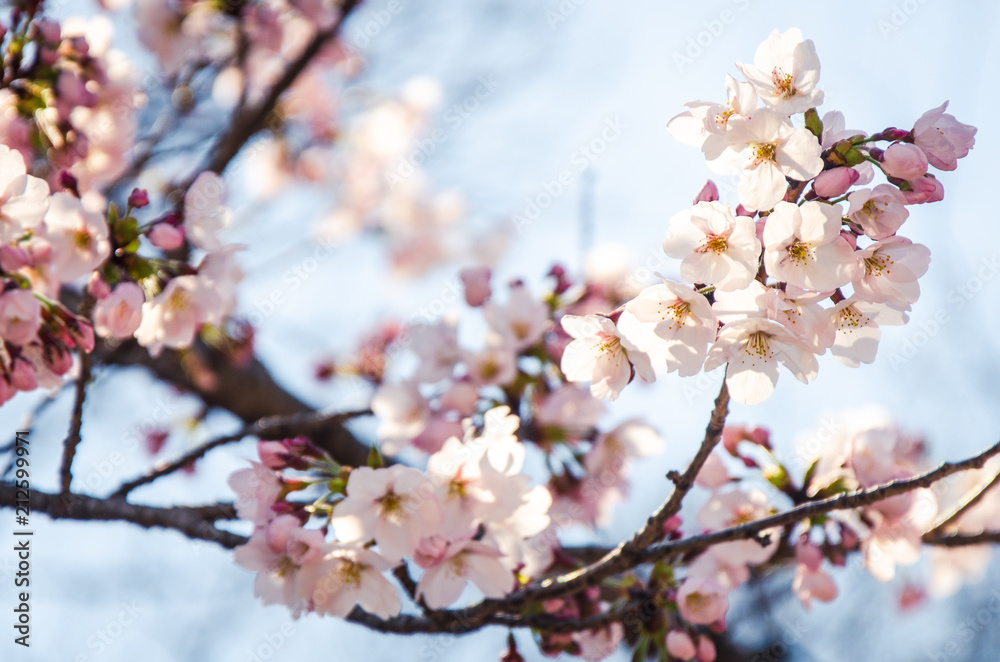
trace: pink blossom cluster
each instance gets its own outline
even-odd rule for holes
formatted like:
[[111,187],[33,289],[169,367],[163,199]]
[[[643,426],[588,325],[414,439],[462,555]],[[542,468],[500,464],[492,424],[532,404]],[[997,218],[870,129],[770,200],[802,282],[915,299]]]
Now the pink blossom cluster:
[[12,81],[0,91],[0,143],[20,152],[29,170],[47,179],[53,187],[66,183],[77,193],[93,192],[114,181],[124,172],[128,162],[126,155],[135,144],[137,110],[147,102],[135,69],[123,53],[111,47],[113,28],[107,17],[99,16],[88,19],[73,17],[60,22],[45,18],[22,17],[16,9],[5,39],[5,64],[15,64]]
[[[517,586],[516,576],[528,577],[550,567],[553,543],[539,536],[549,525],[550,496],[544,486],[529,486],[529,477],[522,472],[525,450],[515,434],[520,421],[504,406],[485,412],[483,430],[477,431],[469,424],[463,438],[452,438],[429,458],[425,472],[401,465],[349,468],[336,466],[329,457],[304,440],[261,441],[258,448],[261,461],[233,474],[229,482],[238,495],[237,506],[240,517],[254,522],[255,529],[248,543],[236,550],[236,563],[258,573],[254,592],[266,603],[285,603],[297,615],[308,611],[346,617],[356,605],[383,617],[398,614],[402,607],[396,589],[382,573],[392,569],[422,569],[413,598],[434,609],[448,607],[471,585],[486,597],[503,597]],[[311,489],[321,491],[313,503],[288,499],[292,493]],[[306,528],[313,515],[323,516],[321,528]],[[288,478],[289,469],[302,472],[298,478]]]
[[[829,351],[841,363],[853,367],[874,361],[883,326],[904,324],[920,293],[918,279],[928,270],[930,250],[898,234],[913,205],[942,200],[944,187],[927,169],[953,170],[974,144],[975,129],[946,114],[947,103],[922,115],[909,131],[891,128],[871,136],[845,127],[843,116],[834,110],[820,118],[815,109],[824,95],[817,87],[820,66],[813,44],[796,29],[773,33],[758,49],[753,64],[737,65],[748,81],[727,78],[727,103],[694,102],[668,123],[669,132],[682,141],[701,148],[710,167],[721,173],[739,175],[737,207],[719,201],[717,187],[710,182],[695,200],[694,208],[674,215],[662,246],[667,255],[680,260],[680,283],[670,280],[648,287],[611,315],[564,316],[562,326],[574,339],[563,356],[562,370],[570,381],[590,382],[593,396],[615,398],[635,376],[653,382],[657,366],[686,377],[726,365],[726,382],[733,399],[753,406],[769,398],[774,389],[781,365],[804,383],[817,377],[817,357]],[[876,168],[886,182],[873,185]]]

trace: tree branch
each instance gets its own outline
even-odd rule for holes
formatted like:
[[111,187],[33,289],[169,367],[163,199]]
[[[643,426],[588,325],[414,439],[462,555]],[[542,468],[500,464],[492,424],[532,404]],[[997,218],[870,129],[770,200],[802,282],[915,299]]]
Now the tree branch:
[[[204,506],[187,506],[159,507],[130,504],[123,499],[101,499],[72,493],[54,494],[31,489],[29,503],[31,510],[45,513],[53,519],[62,519],[130,522],[146,528],[157,527],[177,530],[188,537],[218,543],[229,550],[245,543],[248,538],[215,528],[214,521],[237,518],[233,504],[215,504]],[[0,483],[0,507],[15,507],[17,490],[11,483]]]
[[179,458],[125,483],[112,494],[111,498],[125,498],[130,492],[138,487],[151,483],[161,477],[186,467],[202,457],[214,448],[254,435],[260,439],[277,439],[312,434],[330,425],[341,425],[349,419],[372,414],[370,409],[356,411],[333,413],[312,412],[287,416],[276,416],[262,419],[243,427],[237,432],[210,440],[190,450]]
[[332,40],[339,32],[348,15],[360,4],[360,0],[343,0],[340,9],[340,15],[332,26],[327,29],[318,31],[296,60],[289,65],[281,77],[271,88],[259,104],[252,108],[243,110],[231,121],[229,130],[220,138],[213,149],[207,170],[221,174],[251,136],[264,128],[266,120],[275,107],[281,95],[288,89],[328,42]]
[[81,349],[78,353],[79,357],[79,374],[76,381],[74,406],[72,412],[69,431],[65,440],[60,472],[60,481],[61,491],[64,495],[69,493],[72,479],[72,465],[77,447],[81,440],[83,408],[86,396],[86,390],[91,377],[91,359],[89,354]]

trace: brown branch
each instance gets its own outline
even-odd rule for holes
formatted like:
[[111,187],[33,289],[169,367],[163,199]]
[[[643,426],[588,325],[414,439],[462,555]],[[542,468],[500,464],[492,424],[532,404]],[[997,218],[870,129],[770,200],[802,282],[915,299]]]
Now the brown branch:
[[133,490],[192,464],[214,448],[252,436],[262,439],[278,439],[310,434],[332,424],[341,425],[349,419],[372,414],[370,409],[356,411],[333,413],[309,413],[270,417],[255,422],[234,433],[216,438],[191,449],[180,457],[124,484],[111,494],[111,498],[125,498]]
[[344,0],[341,5],[339,18],[330,28],[318,31],[296,60],[289,64],[281,77],[271,88],[259,104],[252,108],[243,110],[232,121],[229,129],[219,140],[213,149],[207,169],[220,175],[232,160],[237,155],[249,138],[265,127],[266,120],[276,106],[280,97],[295,81],[328,42],[338,34],[347,16],[360,4],[360,0]]
[[948,547],[959,547],[983,544],[1000,544],[1000,531],[983,531],[983,532],[972,534],[964,534],[960,533],[932,536],[924,535],[923,542],[926,544]]
[[939,537],[943,535],[944,529],[954,523],[966,512],[982,500],[988,491],[1000,484],[1000,471],[991,480],[956,507],[942,520],[928,531],[926,532],[925,537],[934,538]]
[[[147,528],[156,527],[176,530],[188,537],[217,543],[230,550],[248,541],[245,537],[218,529],[214,525],[214,521],[237,518],[232,504],[216,504],[205,506],[187,506],[159,507],[130,504],[123,499],[101,499],[72,493],[54,494],[31,489],[29,503],[31,511],[44,512],[53,519],[91,520],[98,521],[125,521]],[[18,489],[8,483],[0,483],[0,507],[15,507]]]
[[83,419],[83,408],[86,396],[86,390],[91,377],[91,358],[89,354],[81,349],[78,353],[79,357],[79,374],[76,381],[74,406],[72,411],[69,431],[65,440],[60,472],[60,487],[63,494],[69,494],[72,478],[72,466],[77,447],[81,441],[81,434]]

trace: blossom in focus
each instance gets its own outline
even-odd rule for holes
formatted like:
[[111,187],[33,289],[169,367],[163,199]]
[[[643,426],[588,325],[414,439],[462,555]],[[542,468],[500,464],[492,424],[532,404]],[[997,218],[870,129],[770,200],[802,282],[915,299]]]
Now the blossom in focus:
[[575,382],[591,381],[591,392],[596,399],[608,396],[614,401],[632,378],[632,366],[643,380],[650,382],[656,380],[648,355],[620,336],[613,322],[606,317],[595,315],[580,316],[564,315],[561,321],[562,327],[573,340],[565,348],[561,362],[561,369],[568,381]]
[[916,122],[912,130],[914,143],[924,151],[930,164],[939,169],[948,171],[957,169],[957,159],[966,157],[975,142],[976,128],[959,122],[953,115],[944,112],[949,104],[946,100],[942,105],[923,114]]
[[778,363],[784,365],[799,381],[806,383],[816,377],[818,369],[816,356],[809,347],[778,323],[762,318],[751,318],[740,321],[730,322],[720,329],[718,339],[709,351],[704,368],[707,372],[727,363],[726,380],[732,399],[750,405],[760,404],[772,394],[778,378]]
[[898,230],[910,213],[906,208],[907,200],[897,187],[890,184],[880,184],[872,189],[857,189],[848,195],[849,206],[847,217],[861,226],[867,236],[877,240],[883,239],[892,235]]
[[849,244],[841,235],[841,214],[839,206],[816,202],[806,202],[801,207],[792,203],[780,202],[774,207],[774,212],[767,217],[763,235],[765,265],[770,276],[803,288],[822,291],[833,290],[850,282],[855,261],[854,252]]
[[721,290],[732,290],[745,288],[756,276],[761,248],[752,219],[742,216],[736,217],[729,205],[719,202],[699,202],[693,209],[679,213],[671,219],[669,232],[663,242],[664,252],[670,257],[682,259],[680,270],[681,277],[685,282],[710,284]]
[[618,330],[623,338],[658,362],[665,361],[668,371],[677,370],[680,376],[690,376],[698,373],[704,361],[709,344],[715,340],[717,325],[715,316],[705,296],[682,284],[664,279],[663,283],[647,287],[626,305],[618,321]]
[[737,63],[737,67],[754,87],[762,103],[786,115],[805,111],[822,104],[824,93],[816,87],[820,76],[820,63],[812,40],[804,40],[799,29],[792,28],[782,33],[775,29],[756,51],[753,64]]
[[724,153],[717,159],[709,161],[709,165],[722,174],[741,173],[738,189],[739,202],[748,210],[768,210],[784,198],[787,186],[786,177],[805,182],[823,171],[822,149],[816,137],[806,129],[793,127],[788,118],[773,110],[759,109],[750,118],[732,117],[726,137],[728,154]]
[[331,523],[339,542],[353,544],[375,540],[383,557],[397,563],[402,557],[412,554],[421,538],[437,532],[442,525],[442,514],[433,485],[423,473],[408,467],[395,465],[388,468],[373,469],[361,466],[351,472],[346,488],[347,497],[335,507]]

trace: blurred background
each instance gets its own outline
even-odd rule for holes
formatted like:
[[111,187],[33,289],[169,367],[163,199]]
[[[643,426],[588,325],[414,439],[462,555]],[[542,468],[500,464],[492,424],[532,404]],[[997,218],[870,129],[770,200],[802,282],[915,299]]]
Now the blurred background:
[[[225,175],[236,221],[227,238],[249,246],[239,259],[245,273],[238,310],[256,323],[256,353],[278,382],[312,406],[348,409],[367,405],[368,390],[314,380],[316,363],[352,351],[362,334],[382,318],[411,319],[455,287],[457,270],[495,252],[494,283],[522,277],[536,292],[553,262],[576,273],[615,268],[652,282],[649,271],[677,272],[659,249],[670,216],[686,207],[711,174],[698,151],[673,141],[664,125],[689,99],[722,100],[724,79],[772,30],[799,27],[815,44],[822,63],[823,111],[841,110],[849,127],[874,132],[889,126],[908,128],[923,112],[950,99],[949,113],[979,129],[975,148],[954,173],[943,173],[944,202],[913,209],[903,234],[932,248],[932,263],[908,326],[885,328],[876,364],[853,370],[822,356],[819,378],[807,387],[783,375],[773,398],[756,408],[733,404],[729,421],[769,427],[778,452],[794,457],[795,444],[829,412],[881,405],[907,430],[924,435],[936,459],[956,459],[975,453],[1000,438],[1000,270],[1000,225],[992,196],[997,179],[996,74],[1000,50],[996,3],[922,0],[806,3],[741,0],[689,3],[638,0],[628,3],[576,0],[398,0],[384,22],[389,0],[371,0],[353,14],[343,35],[367,62],[356,82],[358,95],[393,96],[415,76],[437,80],[441,96],[429,124],[442,132],[421,163],[435,189],[459,191],[465,200],[466,226],[479,238],[448,263],[404,278],[373,236],[351,240],[292,288],[287,274],[313,255],[321,213],[313,192],[293,188],[274,198],[259,195],[269,175],[256,150],[245,150]],[[220,547],[126,524],[54,522],[39,514],[33,516],[33,645],[28,659],[84,662],[204,660],[232,662],[313,658],[423,660],[496,660],[507,633],[498,627],[467,636],[387,636],[333,619],[291,620],[285,607],[262,607],[252,596],[252,578]],[[729,618],[731,636],[757,660],[994,660],[1000,650],[1000,569],[995,559],[984,581],[945,599],[907,603],[906,586],[925,583],[927,563],[901,569],[894,583],[880,584],[855,564],[833,570],[842,597],[807,612],[789,591],[791,574],[740,589]],[[101,496],[153,464],[135,431],[181,424],[202,406],[133,367],[102,370],[89,393],[76,474],[76,487]],[[651,386],[632,386],[607,410],[605,426],[641,414],[664,434],[667,451],[634,467],[633,494],[596,542],[615,544],[634,531],[667,494],[663,473],[689,459],[702,434],[721,376],[684,379],[672,375]],[[194,474],[174,474],[132,497],[144,503],[197,503],[233,499],[224,479],[255,453],[251,440],[207,455]],[[37,421],[31,437],[35,487],[53,491],[73,395],[64,391]],[[227,413],[212,412],[198,428],[172,434],[163,453],[169,458],[240,423]],[[154,66],[135,41],[131,11],[114,13],[115,43],[141,68]],[[22,395],[0,409],[0,427],[9,437],[43,394]],[[570,180],[530,225],[516,220],[565,170]],[[2,612],[9,615],[15,556],[6,544],[0,552]],[[64,2],[50,7],[57,16],[92,15],[97,9],[88,2]],[[286,301],[270,315],[255,314],[278,286]],[[717,179],[724,201],[735,202],[734,182]],[[528,642],[520,650],[529,659],[542,659]],[[356,428],[362,438],[374,429],[364,423]],[[943,309],[948,323],[929,323]],[[600,138],[601,153],[585,148]]]

